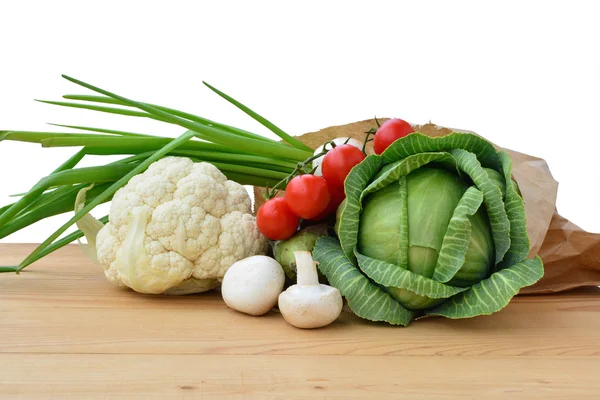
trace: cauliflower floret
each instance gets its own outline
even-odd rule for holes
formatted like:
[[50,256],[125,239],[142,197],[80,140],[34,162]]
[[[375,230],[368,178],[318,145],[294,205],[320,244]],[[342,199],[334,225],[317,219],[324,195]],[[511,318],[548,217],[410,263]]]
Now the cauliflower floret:
[[106,224],[98,233],[96,239],[98,262],[103,266],[105,266],[105,275],[110,282],[118,286],[125,286],[119,278],[116,269],[106,268],[106,266],[110,266],[116,258],[116,253],[120,245],[117,234],[113,224]]
[[216,286],[227,270],[234,262],[253,255],[264,254],[266,247],[266,239],[258,230],[255,219],[251,212],[251,199],[243,186],[226,178],[214,165],[205,162],[193,163],[190,159],[179,157],[166,157],[154,163],[143,173],[134,177],[113,196],[109,217],[110,222],[101,229],[96,238],[98,262],[104,267],[107,279],[112,283],[122,286],[126,286],[143,293],[174,293],[181,294],[209,290]]
[[[263,236],[258,229],[254,217],[250,214],[234,211],[224,215],[220,220],[220,234],[218,237],[218,242],[202,253],[195,263],[194,268],[193,277],[199,279],[204,279],[210,277],[215,277],[222,278],[229,267],[235,262],[249,256],[249,254],[255,255],[264,253]],[[209,266],[213,267],[209,269],[205,267]]]

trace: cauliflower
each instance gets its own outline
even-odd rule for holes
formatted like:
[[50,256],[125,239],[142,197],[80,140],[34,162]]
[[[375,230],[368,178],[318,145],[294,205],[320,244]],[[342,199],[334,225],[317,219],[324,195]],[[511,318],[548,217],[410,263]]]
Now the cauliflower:
[[266,247],[266,239],[258,230],[255,219],[251,212],[251,199],[245,188],[236,182],[230,181],[213,165],[205,162],[195,163],[188,158],[176,157],[165,157],[151,165],[145,172],[134,177],[113,196],[108,222],[98,233],[96,238],[97,260],[104,268],[107,279],[116,285],[129,287],[137,292],[155,294],[161,293],[172,294],[198,293],[215,288],[227,270],[234,262],[253,255],[264,254]]

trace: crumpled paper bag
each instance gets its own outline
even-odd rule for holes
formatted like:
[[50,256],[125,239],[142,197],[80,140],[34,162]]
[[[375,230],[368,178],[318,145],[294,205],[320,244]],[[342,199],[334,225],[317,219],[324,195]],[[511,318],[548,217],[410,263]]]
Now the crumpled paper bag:
[[[503,150],[509,153],[513,162],[513,177],[518,183],[524,200],[527,219],[527,230],[530,241],[530,258],[538,254],[544,262],[544,277],[534,285],[522,289],[520,294],[537,294],[558,292],[585,286],[600,286],[600,234],[586,232],[558,214],[556,207],[558,183],[553,177],[547,164],[543,159],[496,146],[497,150]],[[360,140],[364,139],[366,130],[377,127],[374,118],[344,125],[328,127],[318,131],[305,134],[298,137],[302,142],[314,149],[329,140],[339,137],[352,137]],[[475,133],[467,130],[446,128],[429,123],[424,125],[416,125],[415,130],[430,136],[443,136],[453,131]],[[256,211],[264,201],[264,188],[254,187]],[[372,142],[367,145],[367,154],[372,153]],[[384,122],[388,118],[380,118],[379,123]]]

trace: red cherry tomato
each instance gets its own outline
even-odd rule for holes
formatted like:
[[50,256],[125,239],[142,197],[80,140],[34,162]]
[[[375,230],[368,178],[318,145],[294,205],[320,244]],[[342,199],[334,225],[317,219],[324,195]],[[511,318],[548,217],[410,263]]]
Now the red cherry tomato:
[[399,119],[389,119],[380,126],[375,135],[373,144],[375,153],[380,154],[392,144],[396,140],[406,136],[414,131],[411,125],[406,121]]
[[293,178],[288,184],[285,191],[285,198],[289,207],[295,214],[304,219],[310,219],[315,217],[325,210],[329,203],[330,197],[326,181],[321,177],[310,174],[304,174]]
[[340,145],[327,152],[322,162],[322,174],[326,181],[331,185],[339,188],[343,188],[344,182],[347,176],[353,167],[361,162],[365,159],[364,153],[359,149],[352,145],[346,144],[344,145]]
[[276,197],[269,200],[260,207],[258,211],[256,220],[258,228],[263,235],[269,239],[274,240],[284,240],[289,238],[294,235],[297,230],[300,218],[292,212],[284,198],[280,197]]
[[330,200],[328,205],[326,209],[320,214],[316,217],[311,220],[318,221],[322,220],[326,218],[330,215],[336,213],[337,209],[342,202],[345,198],[345,193],[343,187],[333,186],[328,183],[328,188],[330,195]]
[[338,210],[337,209],[344,199],[345,199],[346,195],[345,197],[344,186],[340,187],[329,185],[329,187],[330,195],[331,199],[329,203],[328,208],[330,212],[334,213]]

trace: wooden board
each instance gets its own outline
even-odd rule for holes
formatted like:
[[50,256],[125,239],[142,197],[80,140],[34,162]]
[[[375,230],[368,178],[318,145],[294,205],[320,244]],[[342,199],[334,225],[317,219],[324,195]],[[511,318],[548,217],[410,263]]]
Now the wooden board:
[[[251,317],[230,310],[223,303],[218,292],[183,297],[147,296],[111,286],[98,268],[85,258],[77,246],[71,245],[33,265],[19,275],[1,274],[0,282],[0,398],[77,399],[231,398],[236,399],[266,398],[411,399],[600,399],[600,291],[593,289],[555,295],[519,296],[503,311],[491,316],[467,320],[423,319],[406,328],[369,323],[347,314],[325,329],[306,331],[290,327],[276,311],[262,317]],[[32,245],[0,244],[0,265],[14,265],[33,249]]]

